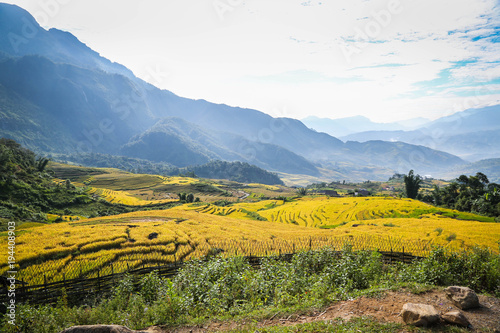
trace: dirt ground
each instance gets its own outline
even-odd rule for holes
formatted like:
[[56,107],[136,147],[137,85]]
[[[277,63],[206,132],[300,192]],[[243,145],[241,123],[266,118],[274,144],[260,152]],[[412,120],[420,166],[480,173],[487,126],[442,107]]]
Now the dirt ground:
[[[381,322],[390,322],[403,323],[400,313],[404,303],[423,303],[433,305],[440,314],[455,310],[461,310],[473,326],[471,332],[500,332],[500,299],[492,297],[479,296],[481,307],[477,309],[464,311],[459,309],[445,296],[444,292],[435,290],[417,295],[404,291],[393,292],[389,291],[377,298],[362,297],[357,299],[338,302],[329,307],[325,311],[306,316],[300,315],[295,315],[283,317],[278,313],[272,318],[257,323],[257,327],[280,325],[294,325],[317,321],[328,321],[337,318],[348,320],[354,317],[369,316]],[[201,327],[183,327],[172,329],[163,329],[156,327],[151,328],[146,332],[155,333],[181,333],[216,332],[230,330],[245,326],[246,322],[214,322]]]

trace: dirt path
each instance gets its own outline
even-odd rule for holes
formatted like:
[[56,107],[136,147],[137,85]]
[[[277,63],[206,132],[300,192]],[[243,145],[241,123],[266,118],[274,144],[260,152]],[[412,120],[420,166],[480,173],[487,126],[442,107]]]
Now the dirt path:
[[[369,316],[381,322],[390,322],[403,323],[400,312],[404,303],[423,303],[433,305],[440,314],[458,309],[446,297],[443,291],[437,290],[417,295],[405,291],[387,292],[378,298],[363,297],[353,300],[337,302],[323,311],[306,316],[300,315],[282,316],[278,313],[273,318],[257,323],[257,327],[264,327],[278,325],[284,325],[288,326],[317,321],[328,321],[337,318],[348,320],[354,317]],[[492,332],[500,331],[500,299],[492,297],[479,296],[481,308],[473,310],[462,311],[474,327],[470,332],[480,332],[488,329]],[[150,328],[149,332],[160,333],[214,332],[235,329],[245,326],[246,322],[215,322],[207,324],[202,327],[185,327],[170,329]]]

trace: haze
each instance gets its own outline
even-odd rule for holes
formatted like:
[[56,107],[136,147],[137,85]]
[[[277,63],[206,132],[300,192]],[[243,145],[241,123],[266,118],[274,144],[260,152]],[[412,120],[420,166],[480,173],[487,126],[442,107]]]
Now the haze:
[[491,0],[444,1],[412,0],[370,1],[355,0],[335,1],[289,0],[170,0],[128,1],[108,0],[17,0],[9,1],[28,10],[45,29],[53,27],[71,32],[90,47],[111,60],[125,65],[146,81],[185,97],[257,109],[275,116],[287,116],[301,119],[310,116],[334,118],[362,115],[379,122],[397,121],[417,117],[434,119],[462,110],[496,104],[500,102],[499,35],[500,27],[499,2]]

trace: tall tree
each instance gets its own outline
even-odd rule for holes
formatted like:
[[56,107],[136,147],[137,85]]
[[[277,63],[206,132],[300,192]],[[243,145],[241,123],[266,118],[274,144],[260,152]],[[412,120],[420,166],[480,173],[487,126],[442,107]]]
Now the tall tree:
[[50,160],[47,158],[43,157],[39,157],[36,161],[36,167],[39,172],[43,172],[45,169]]
[[422,181],[422,177],[420,175],[416,175],[414,174],[414,170],[410,170],[408,174],[404,176],[405,189],[406,195],[408,198],[415,199],[417,196]]

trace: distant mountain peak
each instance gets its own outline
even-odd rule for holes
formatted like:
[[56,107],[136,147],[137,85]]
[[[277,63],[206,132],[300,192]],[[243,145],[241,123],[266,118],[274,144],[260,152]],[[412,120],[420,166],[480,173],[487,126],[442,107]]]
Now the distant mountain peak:
[[69,63],[80,67],[94,70],[97,68],[103,71],[123,75],[133,79],[134,76],[131,71],[124,66],[112,62],[90,48],[71,33],[54,28],[47,30],[43,29],[29,12],[15,5],[0,3],[0,51],[12,57],[21,57],[27,55],[39,55],[47,58],[54,62]]

